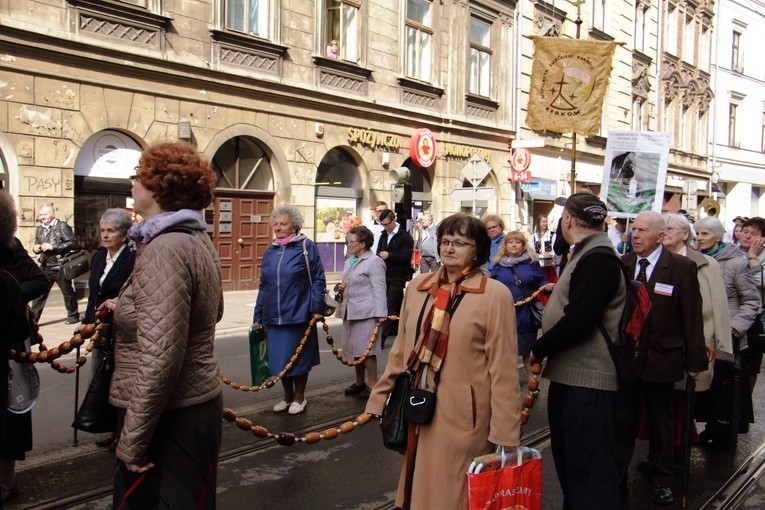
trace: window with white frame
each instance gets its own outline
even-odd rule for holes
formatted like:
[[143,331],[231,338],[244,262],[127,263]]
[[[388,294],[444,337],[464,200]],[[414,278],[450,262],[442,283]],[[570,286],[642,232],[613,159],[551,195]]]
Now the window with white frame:
[[407,0],[406,5],[406,72],[407,76],[425,82],[431,81],[433,24],[432,5],[431,0]]
[[[325,18],[326,22],[325,39],[325,56],[356,62],[360,60],[360,25],[361,19],[360,12],[361,4],[359,0],[325,0]],[[337,43],[337,48],[333,48],[333,43]]]
[[665,47],[667,52],[673,55],[677,55],[678,45],[678,9],[676,5],[668,4],[667,24],[665,34],[666,34]]
[[683,57],[686,62],[693,64],[695,63],[695,51],[696,47],[695,42],[695,21],[692,13],[685,16],[684,32],[683,53]]
[[737,147],[738,145],[736,138],[736,129],[737,111],[738,105],[735,103],[729,103],[728,136],[728,145],[732,147]]
[[470,34],[470,58],[469,91],[470,93],[486,97],[490,97],[490,85],[491,51],[490,47],[491,41],[491,25],[484,21],[475,17],[471,17]]
[[592,17],[592,27],[600,30],[604,32],[606,31],[606,0],[593,0]]
[[634,45],[635,49],[645,54],[645,41],[646,19],[647,8],[640,2],[636,2],[635,11],[634,38]]
[[269,6],[270,0],[226,0],[226,8],[225,17],[227,29],[252,35],[268,39],[270,38],[270,19]]
[[734,30],[732,36],[731,59],[731,66],[732,70],[736,71],[740,71],[742,67],[741,62],[741,32]]

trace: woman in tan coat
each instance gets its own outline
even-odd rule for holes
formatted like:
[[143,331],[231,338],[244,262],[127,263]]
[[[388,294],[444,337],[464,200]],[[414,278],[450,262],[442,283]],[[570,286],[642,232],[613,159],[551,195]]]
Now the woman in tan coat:
[[[397,375],[407,369],[413,370],[419,381],[426,380],[428,389],[432,390],[438,373],[437,400],[432,420],[428,425],[410,425],[407,458],[402,469],[396,499],[396,507],[418,509],[466,509],[468,505],[466,470],[474,457],[491,452],[495,444],[513,448],[519,441],[519,392],[515,314],[511,295],[505,286],[484,276],[479,267],[488,260],[491,242],[485,227],[479,220],[459,213],[442,221],[438,228],[438,245],[442,266],[438,271],[418,276],[408,286],[403,305],[398,335],[392,347],[385,372],[373,390],[366,411],[374,416],[382,414],[385,401]],[[407,470],[412,483],[407,484]]]

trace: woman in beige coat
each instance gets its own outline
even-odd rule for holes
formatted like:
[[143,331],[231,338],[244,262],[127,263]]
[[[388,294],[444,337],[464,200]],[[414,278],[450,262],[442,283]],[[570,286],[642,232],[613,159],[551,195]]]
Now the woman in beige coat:
[[[435,382],[434,372],[440,374],[435,411],[431,422],[426,425],[410,425],[407,459],[402,468],[396,500],[396,507],[418,509],[466,509],[468,505],[466,470],[474,457],[491,452],[495,444],[513,448],[519,444],[519,392],[515,314],[511,295],[505,286],[484,276],[479,267],[488,260],[491,242],[480,220],[459,213],[442,221],[438,228],[438,245],[442,266],[437,272],[421,275],[409,283],[402,308],[399,333],[391,350],[386,370],[372,392],[366,411],[374,416],[381,415],[386,398],[397,375],[408,368],[414,368],[419,380],[424,376],[431,391]],[[441,344],[426,341],[436,328],[440,331],[439,340],[446,334],[449,348],[443,353]],[[447,310],[445,322],[440,326],[432,314],[434,308]],[[407,463],[411,473],[411,496],[406,495]],[[446,307],[435,299],[450,296]],[[421,356],[433,346],[432,358]],[[438,353],[442,353],[440,365]]]

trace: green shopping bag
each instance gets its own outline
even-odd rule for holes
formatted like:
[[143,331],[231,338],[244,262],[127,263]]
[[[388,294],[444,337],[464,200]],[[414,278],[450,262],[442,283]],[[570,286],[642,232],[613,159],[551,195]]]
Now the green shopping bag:
[[249,330],[250,363],[252,383],[253,386],[258,386],[269,378],[270,374],[267,351],[267,343],[266,339],[267,335],[266,328],[261,324],[253,324]]

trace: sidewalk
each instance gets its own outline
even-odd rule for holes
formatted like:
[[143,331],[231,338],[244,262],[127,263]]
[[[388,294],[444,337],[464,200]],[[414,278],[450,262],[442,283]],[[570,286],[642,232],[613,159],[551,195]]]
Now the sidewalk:
[[[258,291],[230,291],[224,293],[224,312],[223,317],[216,327],[216,339],[246,333],[251,325],[254,307]],[[76,324],[70,325],[65,324],[66,311],[61,300],[53,296],[59,290],[55,285],[51,292],[51,298],[45,308],[41,317],[40,331],[48,348],[54,347],[71,338]],[[87,299],[83,299],[79,301],[79,313],[83,315],[87,304]],[[339,324],[341,320],[333,317],[328,318],[329,324]]]

